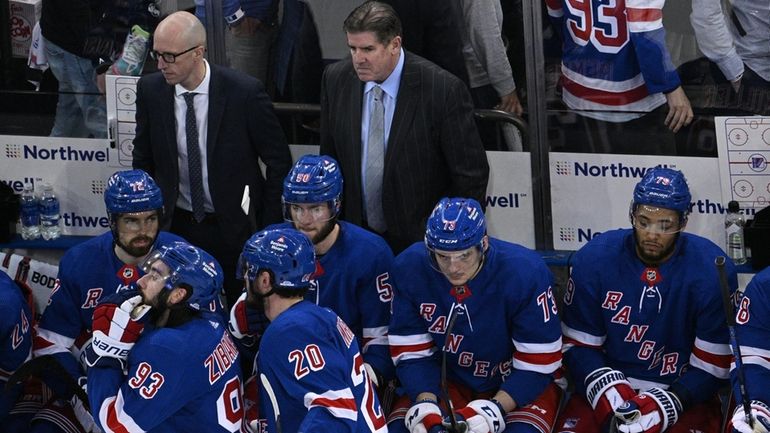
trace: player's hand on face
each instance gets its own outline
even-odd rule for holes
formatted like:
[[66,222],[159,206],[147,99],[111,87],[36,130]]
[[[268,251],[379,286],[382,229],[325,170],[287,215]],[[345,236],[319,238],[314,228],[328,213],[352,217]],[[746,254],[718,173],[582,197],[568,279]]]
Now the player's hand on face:
[[617,424],[617,430],[622,433],[662,433],[677,422],[679,416],[682,411],[682,407],[678,397],[674,394],[659,388],[651,388],[627,401],[615,410],[615,420]]
[[421,401],[412,405],[408,411],[405,418],[405,425],[410,433],[447,433],[442,423],[443,419],[441,410],[436,402],[428,401]]
[[665,95],[669,106],[669,110],[665,120],[665,124],[672,132],[678,132],[682,127],[690,124],[693,120],[694,116],[689,100],[681,86],[671,92]]
[[751,418],[753,422],[753,429],[747,422],[745,412],[742,405],[737,405],[731,421],[734,433],[768,433],[770,430],[770,407],[761,401],[752,400],[750,404],[751,408]]
[[[494,401],[481,399],[471,401],[466,407],[460,409],[455,412],[457,422],[467,424],[467,433],[501,433],[505,428],[505,416],[504,411],[500,404]],[[447,425],[446,419],[444,425]]]
[[264,332],[268,326],[269,322],[262,309],[258,308],[248,300],[248,294],[244,291],[230,310],[229,328],[232,335],[236,338],[240,340],[248,336],[258,339]]

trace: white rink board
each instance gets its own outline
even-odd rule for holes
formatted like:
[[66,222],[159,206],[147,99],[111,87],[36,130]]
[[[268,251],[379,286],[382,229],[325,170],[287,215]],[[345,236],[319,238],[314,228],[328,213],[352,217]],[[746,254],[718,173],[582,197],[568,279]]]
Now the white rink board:
[[723,200],[726,203],[732,200],[738,201],[742,209],[749,208],[760,210],[770,204],[770,167],[767,163],[770,159],[770,117],[752,116],[748,117],[715,117],[715,128],[719,158],[719,165],[722,181],[721,185]]
[[24,182],[32,182],[38,194],[41,190],[41,184],[45,182],[51,183],[60,201],[62,235],[95,236],[107,231],[109,226],[103,200],[103,194],[107,179],[117,168],[110,166],[111,150],[107,139],[85,139],[15,136],[0,136],[0,181],[10,185],[16,193],[21,193]]
[[[553,242],[555,250],[577,250],[598,233],[613,229],[630,227],[628,212],[634,187],[647,168],[660,164],[681,170],[687,179],[693,199],[691,205],[692,210],[686,231],[708,238],[724,249],[724,214],[726,206],[722,201],[718,161],[714,158],[562,153],[550,153],[551,198],[553,219]],[[749,218],[754,213],[749,210]]]

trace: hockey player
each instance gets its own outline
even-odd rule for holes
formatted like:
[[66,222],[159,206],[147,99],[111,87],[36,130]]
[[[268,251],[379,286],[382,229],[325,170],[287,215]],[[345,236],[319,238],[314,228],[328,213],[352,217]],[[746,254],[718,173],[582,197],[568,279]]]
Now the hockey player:
[[[581,115],[581,143],[575,143],[575,135],[570,137],[571,146],[578,145],[580,150],[604,151],[618,153],[657,154],[673,151],[674,137],[665,128],[675,132],[692,122],[693,112],[666,47],[662,16],[663,0],[631,0],[612,2],[601,0],[545,0],[549,15],[562,37],[561,87],[563,103]],[[665,140],[670,147],[661,144]]]
[[[332,310],[348,325],[356,336],[371,378],[378,385],[383,385],[394,376],[394,369],[388,350],[387,334],[392,294],[389,278],[393,255],[388,245],[380,236],[347,222],[338,220],[341,203],[343,179],[335,160],[327,156],[304,155],[297,161],[284,181],[282,198],[286,223],[269,227],[268,229],[293,227],[309,237],[314,245],[318,269],[305,296],[307,300]],[[245,292],[231,312],[232,317],[247,318],[239,309],[245,308]],[[235,335],[240,335],[237,329]]]
[[[74,379],[84,383],[85,375],[78,358],[83,344],[90,338],[92,318],[95,306],[103,299],[137,281],[142,274],[138,266],[154,247],[183,240],[175,235],[159,231],[158,223],[163,205],[161,191],[152,178],[142,170],[118,171],[109,178],[104,194],[104,199],[110,226],[110,231],[80,244],[68,250],[60,261],[57,281],[38,326],[34,344],[34,356],[53,355]],[[45,380],[60,394],[65,394],[58,378]],[[51,404],[51,410],[58,413],[64,406]]]
[[303,299],[316,268],[313,246],[307,236],[293,229],[262,230],[246,242],[241,256],[239,268],[243,276],[250,301],[263,305],[265,315],[271,322],[261,340],[257,362],[257,374],[261,381],[260,394],[261,413],[267,418],[267,431],[288,433],[305,432],[386,432],[387,428],[380,404],[364,365],[355,336],[338,315]]
[[767,268],[756,274],[747,286],[739,302],[736,314],[736,333],[742,357],[745,388],[750,405],[750,418],[754,428],[749,425],[744,408],[741,403],[743,396],[740,391],[738,375],[738,370],[733,366],[730,376],[738,405],[732,417],[732,425],[735,432],[744,433],[767,433],[770,429],[770,367],[767,362],[770,346],[770,268]]
[[21,392],[21,386],[6,387],[9,376],[27,360],[31,357],[32,343],[32,319],[30,309],[19,288],[5,272],[0,271],[0,422],[4,422],[11,408],[15,403]]
[[182,241],[162,246],[149,256],[142,267],[145,273],[137,282],[138,290],[123,290],[103,300],[93,312],[93,340],[84,350],[88,371],[88,393],[92,415],[105,433],[158,432],[240,432],[242,425],[243,410],[239,354],[226,329],[226,325],[220,313],[211,311],[206,307],[215,300],[222,289],[223,273],[215,259],[203,250]]
[[484,216],[478,201],[466,198],[442,198],[428,219],[424,243],[416,243],[396,257],[392,272],[394,288],[393,313],[390,325],[389,342],[400,383],[407,395],[397,400],[388,422],[390,431],[429,432],[454,431],[464,422],[471,433],[551,432],[562,391],[552,382],[552,375],[561,365],[561,336],[549,269],[537,254],[523,247],[487,236]]
[[[591,240],[573,256],[571,276],[564,298],[563,324],[565,364],[576,389],[557,423],[557,432],[595,433],[614,426],[622,433],[700,432],[717,433],[720,426],[720,407],[717,398],[718,388],[726,384],[730,359],[730,351],[715,258],[725,253],[709,240],[684,232],[691,205],[691,195],[683,172],[658,166],[647,170],[635,187],[629,213],[633,228],[608,231]],[[728,262],[726,269],[732,291],[738,286],[734,265]]]

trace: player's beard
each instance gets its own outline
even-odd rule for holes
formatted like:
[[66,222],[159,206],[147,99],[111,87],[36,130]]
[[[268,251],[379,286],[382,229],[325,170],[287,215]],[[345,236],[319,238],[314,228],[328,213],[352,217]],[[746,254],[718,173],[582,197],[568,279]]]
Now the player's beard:
[[[334,228],[337,222],[336,216],[326,221],[324,225],[311,237],[311,242],[315,245],[323,241],[330,235]],[[302,230],[298,228],[297,224],[294,224],[295,229],[302,231]]]
[[635,247],[637,255],[646,265],[655,266],[659,265],[670,257],[676,247],[681,232],[677,233],[670,245],[656,254],[647,254],[640,245],[640,240],[636,229],[634,229],[634,233]]
[[[140,258],[146,256],[152,249],[154,245],[155,241],[157,237],[157,233],[154,237],[139,235],[131,239],[128,243],[128,246],[119,240],[116,241],[117,245],[121,248],[127,253],[133,257]],[[144,246],[137,246],[133,245],[138,241],[146,241]]]

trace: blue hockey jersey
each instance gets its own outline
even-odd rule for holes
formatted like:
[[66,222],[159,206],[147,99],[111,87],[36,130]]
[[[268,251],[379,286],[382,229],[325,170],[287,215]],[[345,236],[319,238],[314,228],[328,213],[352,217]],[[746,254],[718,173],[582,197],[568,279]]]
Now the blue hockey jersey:
[[265,386],[260,386],[260,410],[268,424],[268,431],[277,432],[272,400],[277,405],[280,418],[281,431],[285,433],[350,432],[372,432],[383,433],[387,431],[386,422],[372,384],[366,373],[354,334],[340,318],[328,309],[319,307],[307,301],[301,301],[283,312],[270,324],[262,338],[257,362],[259,375],[264,375],[274,393],[270,394]]
[[218,313],[202,312],[202,316],[175,328],[157,328],[143,332],[128,356],[128,373],[125,377],[119,368],[88,368],[88,394],[93,417],[105,433],[123,433],[156,432],[160,433],[219,432],[238,432],[242,429],[243,407],[240,359],[238,351],[230,337],[226,325]]
[[[757,400],[770,404],[770,351],[770,267],[756,274],[747,286],[739,302],[736,312],[736,333],[742,357],[747,394],[750,400]],[[736,398],[740,402],[740,391],[738,385],[737,373],[734,362],[731,366],[731,378]]]
[[[100,300],[137,281],[144,274],[137,266],[124,264],[114,253],[112,232],[106,232],[68,250],[60,261],[57,282],[51,294],[39,324],[34,346],[34,356],[54,354],[62,365],[76,378],[81,375],[77,361],[69,354],[74,345],[76,349],[90,338],[93,311]],[[167,244],[176,241],[184,241],[178,236],[165,232],[159,232],[155,246]]]
[[665,33],[662,23],[662,10],[665,0],[545,0],[549,15],[562,36],[562,77],[563,99],[568,107],[578,110],[598,110],[580,112],[585,116],[607,121],[622,122],[637,118],[667,102],[662,92],[669,92],[680,86],[680,81],[665,44]]
[[0,421],[4,418],[16,400],[19,388],[6,389],[5,385],[10,375],[23,363],[31,357],[32,341],[32,319],[30,309],[19,288],[5,272],[0,271]]
[[[607,231],[589,242],[573,256],[571,276],[564,298],[562,325],[565,341],[565,363],[580,393],[585,393],[584,379],[591,371],[607,366],[623,372],[635,390],[644,390],[654,387],[673,390],[685,401],[699,402],[711,398],[728,375],[730,352],[718,276],[714,263],[717,256],[724,255],[723,251],[709,240],[689,233],[681,233],[672,256],[658,267],[647,266],[637,257],[633,229]],[[738,286],[735,266],[728,260],[726,270],[732,292]]]
[[[551,286],[551,273],[539,255],[521,246],[491,238],[484,264],[478,274],[463,287],[452,287],[444,275],[432,267],[428,253],[423,243],[416,243],[396,257],[392,272],[395,291],[389,337],[391,352],[401,384],[412,400],[421,392],[431,392],[439,396],[440,369],[439,352],[444,346],[447,353],[447,375],[450,380],[477,392],[494,392],[500,389],[506,392],[521,406],[528,404],[542,392],[551,380],[551,376],[561,365],[561,336],[556,306]],[[457,315],[450,337],[446,335],[450,312],[454,308]]]
[[[365,362],[369,363],[376,371],[388,379],[394,377],[394,368],[389,354],[387,337],[392,293],[389,271],[392,265],[393,255],[388,245],[381,237],[348,222],[339,221],[340,230],[338,238],[332,247],[322,256],[318,256],[318,274],[312,282],[305,299],[332,310],[347,324],[357,337]],[[292,223],[277,224],[275,228],[292,228]]]

